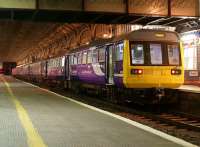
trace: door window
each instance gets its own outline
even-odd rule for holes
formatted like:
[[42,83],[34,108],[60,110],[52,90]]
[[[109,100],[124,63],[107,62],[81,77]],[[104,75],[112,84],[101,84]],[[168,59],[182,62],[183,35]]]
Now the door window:
[[123,59],[123,52],[124,44],[122,43],[119,44],[118,45],[117,43],[115,52],[116,54],[116,59],[114,60],[118,61],[122,61]]
[[103,47],[99,49],[99,62],[104,62],[105,60],[105,48]]
[[178,45],[168,45],[168,54],[169,64],[172,65],[179,65],[180,63],[180,54]]
[[163,64],[162,55],[162,48],[161,44],[150,44],[150,50],[151,64],[156,65],[158,65]]
[[131,58],[132,64],[144,64],[144,48],[143,44],[131,44],[131,56],[132,60]]

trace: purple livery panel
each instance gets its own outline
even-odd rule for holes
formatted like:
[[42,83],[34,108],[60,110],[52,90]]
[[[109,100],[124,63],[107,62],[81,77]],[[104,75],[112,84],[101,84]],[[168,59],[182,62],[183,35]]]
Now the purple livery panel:
[[[104,85],[106,84],[105,69],[105,64],[104,62],[102,63],[98,63],[86,64],[74,65],[70,65],[70,76],[72,80],[78,80],[85,83],[92,84],[100,85]],[[119,62],[115,62],[114,71],[114,84],[118,87],[123,87],[123,76],[122,78],[123,72],[123,62],[121,61],[117,61]]]
[[114,82],[117,87],[124,87],[123,80],[123,61],[115,61],[114,66]]
[[47,77],[50,79],[55,79],[62,80],[64,77],[64,67],[50,67],[52,68],[48,67],[47,73]]
[[82,81],[80,82],[90,83],[88,84],[104,85],[106,84],[105,75],[105,64],[103,63],[94,63],[90,64],[86,64],[74,65],[70,65],[70,73],[71,79],[78,80]]

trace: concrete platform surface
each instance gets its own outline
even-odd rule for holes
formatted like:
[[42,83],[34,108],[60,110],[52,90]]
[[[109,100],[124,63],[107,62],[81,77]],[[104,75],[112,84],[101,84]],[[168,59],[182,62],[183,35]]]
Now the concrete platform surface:
[[141,129],[118,119],[83,106],[66,99],[63,99],[56,95],[45,91],[41,89],[19,81],[7,76],[0,76],[0,147],[73,147],[178,147],[182,145],[168,140],[160,136]]

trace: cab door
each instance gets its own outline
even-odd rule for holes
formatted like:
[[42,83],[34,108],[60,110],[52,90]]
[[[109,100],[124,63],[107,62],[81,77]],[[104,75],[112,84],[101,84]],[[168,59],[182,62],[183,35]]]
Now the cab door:
[[113,81],[114,73],[113,58],[113,51],[114,45],[112,44],[108,45],[107,44],[106,51],[106,65],[105,63],[106,67],[106,83],[112,85],[114,84],[114,79]]

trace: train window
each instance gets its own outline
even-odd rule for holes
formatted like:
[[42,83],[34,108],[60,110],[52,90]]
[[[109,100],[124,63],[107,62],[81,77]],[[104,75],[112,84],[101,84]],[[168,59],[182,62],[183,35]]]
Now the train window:
[[55,67],[56,63],[56,61],[54,60],[52,60],[52,65],[50,66]]
[[60,66],[60,62],[58,57],[56,60],[56,67],[59,67]]
[[93,49],[93,54],[92,61],[93,63],[97,63],[98,61],[98,50],[96,48],[94,51]]
[[80,53],[82,52],[78,53],[78,64],[81,64],[82,60],[82,53]]
[[162,48],[161,44],[150,44],[150,50],[151,64],[156,65],[158,65],[163,64],[162,55]]
[[58,60],[56,59],[54,59],[54,67],[57,67],[58,65]]
[[65,57],[62,57],[61,60],[61,66],[64,67],[65,65]]
[[60,56],[59,61],[59,67],[62,66],[62,58]]
[[69,64],[72,65],[73,65],[73,56],[75,55],[70,55],[69,58],[70,59],[69,62],[70,60]]
[[168,54],[169,64],[172,65],[179,65],[180,63],[179,59],[180,61],[180,56],[179,49],[178,45],[168,45],[167,49],[168,47]]
[[92,63],[92,50],[88,50],[88,51],[87,55],[88,53],[87,59],[87,63]]
[[56,60],[56,67],[60,67],[59,66],[60,63],[58,57]]
[[131,50],[132,64],[144,64],[144,48],[143,44],[131,44]]
[[73,57],[73,64],[76,65],[78,60],[77,55],[78,54],[74,54]]
[[105,60],[105,48],[103,47],[99,49],[99,62],[104,62]]
[[124,44],[122,43],[119,44],[118,45],[117,43],[115,52],[116,58],[115,59],[116,61],[120,61],[123,60],[123,52]]
[[82,60],[82,64],[86,64],[87,58],[87,52],[85,52],[87,51],[83,52]]

